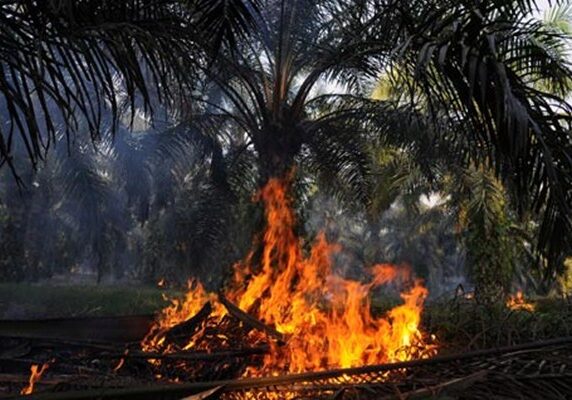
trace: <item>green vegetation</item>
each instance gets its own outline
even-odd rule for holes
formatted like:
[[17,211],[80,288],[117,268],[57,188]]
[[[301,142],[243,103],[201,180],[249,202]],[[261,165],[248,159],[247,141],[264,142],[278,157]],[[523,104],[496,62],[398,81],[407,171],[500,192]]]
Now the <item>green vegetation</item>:
[[541,298],[531,301],[535,306],[534,312],[519,309],[511,310],[503,303],[483,305],[461,297],[449,299],[429,304],[424,315],[424,325],[428,332],[434,333],[442,344],[442,352],[455,352],[505,346],[564,336],[570,336],[572,332],[572,305],[567,299],[549,298]]
[[[569,57],[571,6],[559,1],[541,18],[534,17],[536,1],[410,0],[280,0],[135,0],[126,2],[9,0],[1,4],[0,58],[0,154],[0,279],[7,281],[35,281],[79,270],[96,271],[99,284],[117,279],[151,283],[162,277],[183,284],[190,275],[198,276],[212,290],[223,285],[233,262],[244,257],[263,224],[259,205],[249,200],[270,179],[294,172],[293,192],[300,221],[299,234],[309,242],[318,228],[312,221],[329,204],[326,233],[345,244],[348,271],[360,275],[355,266],[381,262],[408,263],[436,289],[464,267],[481,303],[496,303],[516,286],[525,285],[543,293],[566,287],[564,260],[572,254],[572,105],[568,102],[572,79]],[[435,205],[421,200],[436,197]]]
[[0,283],[0,319],[21,319],[100,316],[153,314],[169,303],[162,296],[177,296],[179,292],[148,287],[102,286],[61,286]]
[[511,238],[510,231],[511,225],[506,202],[506,194],[500,182],[496,180],[491,171],[470,169],[465,172],[463,188],[468,191],[460,205],[460,222],[466,231],[465,239],[467,250],[469,272],[475,282],[476,291],[475,295],[479,302],[503,301],[511,290],[511,284],[514,277],[519,248],[523,243]]

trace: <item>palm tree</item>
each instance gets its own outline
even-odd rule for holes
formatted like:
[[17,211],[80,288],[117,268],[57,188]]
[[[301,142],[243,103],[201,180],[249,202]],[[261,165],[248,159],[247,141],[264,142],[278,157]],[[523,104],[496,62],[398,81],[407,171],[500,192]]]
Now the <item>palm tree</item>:
[[[538,80],[555,87],[565,87],[572,73],[561,55],[562,35],[529,18],[537,2],[530,0],[460,0],[350,0],[320,1],[299,0],[166,2],[137,0],[121,3],[87,1],[28,2],[15,0],[3,6],[7,48],[1,54],[3,84],[0,88],[10,114],[10,123],[22,137],[33,163],[50,143],[57,119],[42,112],[48,97],[57,103],[62,117],[76,124],[78,113],[88,121],[89,131],[97,136],[102,99],[88,97],[82,83],[88,81],[107,95],[116,121],[122,109],[117,98],[125,97],[127,110],[135,111],[139,93],[143,107],[152,105],[155,91],[168,103],[183,99],[187,105],[179,108],[177,130],[197,143],[205,143],[218,196],[233,197],[233,174],[238,167],[256,187],[265,183],[270,177],[282,176],[296,165],[307,170],[348,198],[369,202],[369,172],[365,142],[375,138],[400,142],[403,134],[421,130],[428,136],[417,139],[412,147],[423,153],[432,143],[463,150],[457,159],[465,164],[488,165],[501,177],[522,215],[529,209],[543,215],[538,246],[550,263],[550,274],[570,244],[572,192],[570,107],[563,97],[538,87]],[[368,95],[371,80],[392,68],[403,78],[399,100],[371,101]],[[3,130],[0,145],[2,161],[12,165],[9,151],[14,129]],[[113,79],[118,75],[124,80],[125,93],[120,97]],[[568,227],[562,235],[557,227]]]
[[[367,187],[365,178],[367,174],[366,161],[362,139],[368,124],[360,119],[365,114],[362,99],[351,94],[334,94],[316,87],[326,85],[324,78],[331,73],[335,75],[340,67],[337,63],[340,50],[331,41],[333,36],[320,34],[324,26],[321,2],[301,1],[270,2],[261,12],[266,25],[240,44],[236,51],[222,55],[214,70],[209,71],[207,85],[208,98],[197,114],[190,116],[190,124],[196,127],[196,133],[213,137],[221,143],[232,141],[235,145],[255,154],[254,165],[248,171],[255,171],[257,185],[263,185],[270,177],[282,177],[296,165],[310,169],[339,187],[341,181],[355,198],[364,200]],[[308,42],[308,38],[317,38],[316,43]]]
[[[54,142],[58,131],[63,129],[68,135],[79,130],[86,130],[95,139],[106,129],[116,130],[120,119],[127,109],[133,119],[139,108],[152,112],[155,98],[166,104],[184,105],[187,93],[197,82],[201,65],[209,62],[222,46],[232,46],[254,26],[258,7],[256,0],[190,0],[130,0],[126,1],[72,0],[39,1],[9,0],[0,4],[0,107],[8,112],[7,122],[0,127],[0,165],[7,164],[15,172],[12,156],[13,143],[18,135],[34,167]],[[111,109],[113,118],[109,127],[102,120],[103,108]]]
[[[411,119],[426,131],[418,143],[435,143],[429,154],[441,151],[452,165],[468,167],[473,163],[490,168],[501,178],[521,218],[527,219],[532,214],[540,217],[540,225],[537,246],[538,254],[546,261],[545,276],[550,278],[562,265],[562,259],[570,249],[570,239],[564,232],[569,230],[571,222],[572,188],[570,178],[571,171],[572,137],[570,133],[570,107],[565,98],[570,82],[569,62],[565,56],[570,41],[567,33],[554,28],[553,24],[530,18],[537,2],[525,1],[502,1],[476,2],[431,1],[399,3],[397,14],[403,22],[403,30],[397,57],[392,59],[385,71],[398,87],[398,103],[416,111],[422,118]],[[372,37],[383,34],[378,28],[386,15],[381,13],[377,24],[371,23]],[[557,12],[552,20],[562,20],[562,12]],[[414,145],[421,157],[428,152]],[[411,145],[412,137],[404,137],[405,141]],[[568,5],[561,4],[563,11]]]

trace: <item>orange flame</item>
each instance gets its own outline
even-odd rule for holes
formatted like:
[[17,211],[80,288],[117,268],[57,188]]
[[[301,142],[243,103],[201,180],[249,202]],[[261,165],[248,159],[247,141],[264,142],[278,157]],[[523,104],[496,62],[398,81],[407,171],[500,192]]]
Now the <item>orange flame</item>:
[[[272,326],[286,337],[286,346],[272,346],[273,351],[266,355],[261,366],[247,369],[247,376],[257,376],[287,372],[294,373],[332,368],[345,368],[377,363],[404,361],[417,357],[425,358],[435,354],[436,346],[428,344],[419,328],[424,300],[428,293],[420,280],[413,279],[409,268],[383,264],[376,265],[368,270],[370,278],[366,283],[341,277],[333,271],[332,256],[341,249],[339,245],[329,243],[322,232],[318,235],[307,257],[303,254],[301,241],[295,233],[296,220],[288,193],[289,179],[271,179],[256,197],[264,203],[267,226],[262,238],[262,251],[258,270],[253,264],[254,252],[234,267],[234,278],[224,295],[244,311]],[[164,312],[142,345],[148,350],[160,344],[169,328],[192,317],[208,301],[215,302],[214,296],[206,292],[200,284],[193,282],[184,302],[175,301]],[[372,289],[391,282],[397,282],[410,285],[401,295],[403,303],[380,317],[372,315],[369,295]],[[225,310],[217,308],[214,315],[224,315]]]
[[31,373],[29,379],[29,383],[26,387],[21,390],[20,394],[24,395],[28,395],[33,393],[34,387],[36,383],[40,380],[42,376],[49,367],[49,363],[44,363],[40,369],[38,364],[33,364],[30,369]]
[[[205,290],[201,283],[195,280],[188,281],[188,289],[184,300],[172,299],[170,305],[163,309],[159,317],[142,342],[142,349],[145,351],[153,351],[162,346],[165,340],[165,334],[173,327],[184,322],[198,313],[207,301],[211,301],[215,306],[211,315],[222,316],[226,315],[226,310],[221,304],[216,301],[216,295]],[[163,351],[169,352],[171,347],[167,346]],[[189,343],[188,348],[193,346]]]
[[511,295],[508,299],[506,305],[509,309],[514,310],[523,310],[531,312],[535,311],[535,306],[527,300],[525,298],[522,291],[518,290],[516,295]]

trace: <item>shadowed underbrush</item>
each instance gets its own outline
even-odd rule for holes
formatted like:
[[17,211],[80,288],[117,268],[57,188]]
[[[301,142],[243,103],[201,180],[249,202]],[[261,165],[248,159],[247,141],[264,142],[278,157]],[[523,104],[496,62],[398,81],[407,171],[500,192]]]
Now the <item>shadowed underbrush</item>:
[[102,286],[91,285],[73,286],[39,285],[3,283],[0,286],[0,319],[31,319],[104,316],[151,314],[161,309],[169,303],[162,297],[165,295],[171,297],[180,293],[170,290],[164,290],[152,287]]
[[564,336],[572,335],[572,303],[569,299],[561,298],[541,298],[530,301],[535,307],[534,311],[519,309],[514,310],[510,309],[504,304],[480,305],[473,300],[462,297],[457,297],[452,299],[435,301],[429,304],[425,310],[423,323],[425,330],[438,336],[442,353],[468,351],[494,347],[500,347]]

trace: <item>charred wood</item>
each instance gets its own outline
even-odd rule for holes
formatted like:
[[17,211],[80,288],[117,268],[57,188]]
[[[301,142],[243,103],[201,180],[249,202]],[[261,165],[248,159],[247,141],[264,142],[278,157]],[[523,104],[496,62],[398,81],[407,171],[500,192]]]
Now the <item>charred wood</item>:
[[245,312],[231,302],[227,299],[221,294],[219,294],[219,300],[226,308],[231,315],[250,327],[258,330],[264,332],[275,339],[278,340],[279,344],[284,344],[285,340],[284,335],[261,321],[250,315]]
[[165,335],[166,340],[167,342],[176,343],[183,339],[187,339],[193,334],[203,321],[208,318],[212,311],[212,307],[209,301],[199,310],[199,312],[192,317],[185,321],[172,327]]

